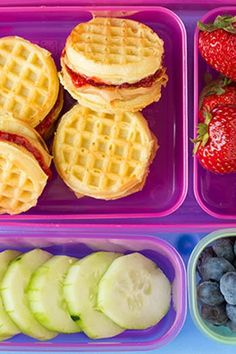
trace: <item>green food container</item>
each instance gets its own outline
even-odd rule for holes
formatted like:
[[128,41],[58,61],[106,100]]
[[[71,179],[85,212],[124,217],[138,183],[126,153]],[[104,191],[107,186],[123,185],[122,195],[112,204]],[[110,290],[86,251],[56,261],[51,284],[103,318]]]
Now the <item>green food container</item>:
[[220,238],[231,237],[236,237],[236,228],[232,229],[223,229],[209,234],[205,237],[197,244],[192,253],[189,260],[188,265],[188,292],[190,312],[193,321],[198,328],[206,335],[210,338],[225,344],[236,344],[236,333],[234,333],[229,329],[225,326],[215,326],[202,319],[199,310],[197,298],[197,285],[200,279],[200,278],[197,272],[197,262],[200,255],[202,251],[214,241]]

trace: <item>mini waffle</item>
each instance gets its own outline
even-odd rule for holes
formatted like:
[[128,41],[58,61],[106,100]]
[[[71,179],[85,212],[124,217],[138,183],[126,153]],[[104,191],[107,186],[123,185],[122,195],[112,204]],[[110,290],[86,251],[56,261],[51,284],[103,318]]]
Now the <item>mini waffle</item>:
[[70,94],[75,99],[82,105],[94,110],[98,110],[109,113],[118,112],[135,112],[141,110],[148,105],[161,99],[161,90],[163,86],[165,87],[168,80],[166,70],[163,66],[162,59],[164,52],[163,42],[155,32],[150,28],[136,21],[118,18],[93,18],[91,21],[79,24],[72,31],[67,39],[66,44],[61,56],[61,65],[62,69],[59,75],[61,83]]
[[[0,214],[6,213],[11,214],[19,214],[27,210],[36,205],[37,201],[43,190],[48,180],[48,171],[51,162],[51,158],[48,152],[45,144],[39,135],[30,127],[25,123],[12,117],[8,114],[1,114],[0,117]],[[40,162],[31,151],[35,150]],[[42,166],[47,169],[45,171]]]
[[13,114],[17,118],[25,121],[33,127],[37,126],[51,110],[57,100],[59,88],[59,82],[56,67],[50,53],[46,50],[20,37],[4,37],[0,39],[0,109]]
[[78,25],[73,29],[66,42],[65,51],[71,69],[88,77],[95,77],[103,82],[118,85],[125,82],[132,83],[136,82],[150,75],[154,74],[161,65],[162,58],[164,51],[163,42],[155,32],[147,26],[136,21],[118,18],[101,18],[97,17],[88,22],[82,23]]
[[47,177],[43,172],[37,162],[26,153],[15,146],[13,146],[5,142],[0,141],[0,151],[1,149],[0,158],[0,214],[8,213],[9,214],[19,214],[27,210],[36,205],[38,198],[41,194],[47,182]]
[[115,199],[123,197],[142,189],[149,170],[149,167],[155,155],[158,146],[155,137],[150,131],[144,117],[139,113],[107,114],[103,112],[96,112],[79,105],[75,105],[72,109],[63,116],[56,133],[53,145],[53,153],[55,165],[59,174],[64,181],[76,194],[89,196],[100,199]]

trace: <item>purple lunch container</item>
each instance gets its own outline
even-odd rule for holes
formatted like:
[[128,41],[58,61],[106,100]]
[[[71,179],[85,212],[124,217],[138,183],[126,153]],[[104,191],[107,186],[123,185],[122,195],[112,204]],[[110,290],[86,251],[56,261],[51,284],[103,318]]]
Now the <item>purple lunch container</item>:
[[[151,105],[145,109],[143,113],[148,122],[151,129],[158,138],[160,147],[150,168],[150,172],[143,190],[125,198],[112,201],[97,200],[92,198],[85,197],[78,200],[74,195],[54,171],[53,178],[48,183],[36,206],[23,214],[11,216],[1,215],[0,220],[23,220],[58,219],[62,220],[71,219],[79,220],[83,219],[120,218],[135,218],[162,217],[172,213],[180,207],[184,200],[187,192],[187,111],[187,68],[186,33],[183,23],[175,13],[168,9],[156,6],[95,6],[34,6],[8,7],[0,6],[0,14],[1,18],[0,29],[1,36],[19,35],[48,49],[52,54],[60,70],[59,59],[67,37],[74,26],[79,23],[90,19],[93,15],[108,16],[120,16],[139,21],[151,27],[164,40],[165,50],[164,64],[167,68],[167,73],[170,78],[166,88],[162,90],[162,96],[160,101]],[[68,110],[74,102],[67,94],[64,111]]]
[[8,249],[14,249],[24,252],[36,248],[41,248],[50,252],[55,255],[63,254],[80,258],[85,256],[92,252],[100,250],[126,253],[135,252],[140,252],[156,263],[168,278],[172,285],[172,295],[171,306],[165,317],[155,326],[145,330],[128,330],[118,336],[112,338],[95,340],[89,338],[82,333],[72,334],[61,334],[52,340],[45,342],[40,342],[24,335],[18,335],[10,339],[0,343],[0,351],[4,352],[16,350],[24,352],[27,351],[39,351],[70,352],[93,351],[97,352],[108,351],[145,350],[158,348],[169,342],[175,338],[181,329],[185,321],[187,304],[186,295],[187,291],[186,284],[186,272],[182,259],[174,247],[167,242],[156,237],[147,236],[142,234],[135,234],[129,226],[120,227],[101,225],[79,226],[71,225],[61,226],[57,225],[33,224],[21,224],[15,225],[2,223],[0,231],[0,251]]
[[[195,156],[194,159],[194,192],[197,200],[202,209],[212,216],[223,219],[236,219],[236,174],[234,173],[226,175],[219,175],[208,171],[201,167]],[[206,73],[210,73],[214,78],[218,77],[217,72],[210,68],[201,57],[198,50],[198,37],[199,31],[196,27],[194,41],[194,134],[196,134],[198,119],[198,115],[199,95],[204,85],[204,77]],[[209,22],[213,22],[216,16],[227,14],[236,15],[236,6],[229,7],[221,7],[213,9],[204,15],[201,20],[206,23]]]

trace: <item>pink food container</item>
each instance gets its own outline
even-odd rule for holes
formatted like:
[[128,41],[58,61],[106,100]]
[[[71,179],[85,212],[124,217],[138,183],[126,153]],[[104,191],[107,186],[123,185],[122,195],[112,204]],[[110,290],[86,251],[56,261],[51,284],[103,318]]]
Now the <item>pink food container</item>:
[[[164,61],[169,78],[168,86],[163,90],[160,102],[151,105],[144,110],[144,114],[152,131],[158,137],[160,148],[150,170],[145,187],[142,191],[128,197],[113,201],[103,201],[85,197],[78,200],[72,191],[67,188],[55,171],[52,180],[48,184],[36,207],[22,215],[14,216],[1,215],[0,220],[6,219],[10,220],[57,219],[79,219],[155,217],[161,217],[173,213],[183,202],[187,192],[187,93],[187,77],[186,34],[184,26],[178,16],[168,9],[155,6],[85,6],[50,6],[0,7],[0,14],[1,18],[0,29],[0,36],[19,35],[50,50],[59,68],[59,58],[67,37],[72,29],[77,23],[89,20],[93,15],[110,16],[120,16],[136,20],[148,25],[163,38],[165,45],[165,56]],[[67,94],[64,111],[68,110],[74,102]]]
[[146,330],[132,330],[126,331],[122,334],[113,338],[98,340],[90,339],[82,333],[67,335],[63,334],[48,342],[40,342],[24,335],[19,335],[10,340],[0,343],[0,351],[3,352],[16,350],[24,352],[27,351],[50,351],[59,352],[74,351],[78,352],[85,351],[93,351],[97,352],[108,351],[145,350],[158,348],[171,341],[179,332],[184,324],[186,313],[186,272],[182,259],[173,246],[167,242],[155,237],[134,234],[132,230],[128,227],[117,228],[115,225],[111,226],[75,226],[71,225],[63,226],[55,226],[22,224],[17,226],[6,225],[2,224],[0,231],[0,250],[11,249],[16,249],[24,252],[37,247],[42,248],[54,254],[60,254],[74,256],[80,258],[85,256],[94,251],[101,250],[128,253],[137,251],[148,257],[156,263],[166,275],[172,284],[172,297],[171,306],[166,316],[155,326]]
[[[212,216],[223,219],[235,219],[236,215],[236,177],[235,173],[227,175],[217,175],[206,170],[201,167],[196,158],[194,158],[194,192],[197,200],[202,209]],[[199,95],[204,85],[204,75],[209,72],[213,77],[218,77],[217,73],[207,65],[201,57],[198,51],[198,36],[199,32],[196,27],[194,41],[194,133],[196,134],[198,119],[198,113]],[[227,14],[236,15],[236,6],[229,7],[222,7],[214,9],[205,14],[201,20],[206,23],[209,22],[213,22],[216,16]]]

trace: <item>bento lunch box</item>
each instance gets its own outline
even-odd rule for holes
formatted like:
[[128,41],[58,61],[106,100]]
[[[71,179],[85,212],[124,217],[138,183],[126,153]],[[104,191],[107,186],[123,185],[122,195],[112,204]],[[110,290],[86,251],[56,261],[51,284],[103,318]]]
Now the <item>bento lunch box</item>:
[[24,252],[36,248],[41,248],[57,255],[61,254],[70,256],[83,257],[94,251],[100,250],[127,253],[138,251],[152,260],[156,263],[169,279],[172,285],[172,297],[171,306],[165,317],[155,326],[146,330],[132,330],[126,331],[122,334],[113,338],[103,339],[98,340],[90,339],[82,333],[74,334],[61,334],[52,340],[45,342],[40,342],[23,335],[18,335],[9,340],[0,343],[0,351],[18,350],[21,351],[31,350],[40,351],[74,351],[78,352],[85,351],[93,351],[98,352],[110,350],[120,351],[131,350],[144,350],[158,348],[172,340],[180,331],[185,321],[187,301],[186,298],[186,272],[182,259],[176,250],[167,242],[159,238],[131,233],[128,227],[119,228],[119,230],[103,227],[89,226],[89,232],[87,228],[71,225],[60,227],[40,225],[21,224],[16,226],[6,225],[2,225],[0,232],[0,250],[12,249],[19,250]]
[[[172,299],[170,311],[157,325],[149,329],[140,331],[126,331],[122,334],[113,338],[96,340],[90,339],[82,333],[74,334],[61,334],[52,340],[45,342],[41,342],[20,334],[9,340],[0,342],[0,352],[17,351],[25,352],[30,351],[73,352],[138,351],[155,350],[169,343],[179,334],[185,322],[187,307],[187,289],[189,293],[190,312],[197,328],[209,337],[224,343],[236,344],[236,337],[219,328],[210,328],[199,316],[196,300],[196,260],[202,249],[214,239],[236,234],[236,182],[235,175],[223,176],[215,175],[203,169],[192,155],[192,144],[189,139],[196,130],[198,118],[198,104],[199,94],[204,84],[204,72],[213,72],[201,59],[197,49],[198,29],[194,30],[198,20],[209,21],[219,14],[227,12],[236,15],[236,6],[216,7],[227,3],[221,0],[189,0],[182,2],[178,0],[150,0],[147,5],[141,0],[130,0],[128,6],[121,0],[106,1],[84,0],[49,0],[41,5],[40,0],[9,0],[10,4],[2,0],[0,7],[0,36],[19,35],[51,51],[59,70],[60,55],[66,39],[72,28],[80,22],[89,20],[93,15],[110,16],[119,16],[136,20],[148,25],[163,38],[165,45],[165,55],[164,60],[169,78],[167,86],[162,92],[161,100],[145,109],[143,113],[152,131],[157,135],[160,147],[150,169],[146,184],[143,190],[128,197],[113,201],[105,201],[88,198],[77,199],[54,170],[52,179],[46,187],[36,207],[21,215],[0,215],[0,251],[8,249],[16,249],[24,252],[36,248],[42,248],[56,255],[60,254],[81,257],[98,250],[124,252],[140,252],[157,263],[172,283]],[[183,332],[184,340],[180,335],[169,350],[174,352],[175,343],[191,341],[196,332],[186,340],[188,333]],[[64,113],[75,103],[66,93]],[[188,267],[188,286],[187,288],[185,265],[193,248]],[[205,237],[211,231],[225,227],[233,229],[222,230]],[[210,346],[209,341],[206,345],[206,352]],[[183,331],[189,330],[188,324]]]
[[[52,7],[54,6],[34,7],[0,7],[1,22],[0,27],[0,36],[19,35],[48,49],[52,54],[59,68],[59,59],[67,37],[74,26],[80,22],[90,20],[93,15],[120,16],[139,21],[149,26],[158,33],[165,43],[165,53],[164,64],[167,68],[169,79],[167,87],[163,89],[161,101],[146,108],[143,113],[148,122],[151,129],[158,138],[160,148],[150,170],[145,187],[142,191],[128,197],[113,201],[106,201],[83,197],[79,201],[54,171],[52,180],[48,184],[36,207],[22,215],[14,216],[1,216],[0,219],[8,219],[15,220],[26,219],[65,219],[106,218],[161,217],[172,213],[183,203],[187,190],[187,116],[186,112],[187,106],[186,63],[187,59],[186,50],[186,32],[182,22],[173,12],[167,9],[155,6],[144,7],[138,6],[107,7],[71,6]],[[73,103],[67,94],[64,111],[68,110]]]
[[[223,219],[236,219],[236,179],[234,173],[226,175],[218,175],[210,172],[202,168],[195,157],[194,160],[194,191],[196,199],[203,210],[212,216]],[[206,73],[210,74],[214,77],[218,77],[215,71],[208,66],[200,56],[198,49],[198,36],[199,32],[196,27],[194,39],[194,133],[196,133],[198,121],[198,115],[199,95],[204,85],[204,77]],[[208,12],[200,19],[205,23],[214,21],[215,17],[219,15],[223,15],[227,14],[236,15],[236,6],[230,6],[226,7],[219,7]]]
[[214,241],[221,238],[232,237],[236,237],[236,227],[231,229],[225,229],[216,231],[209,234],[201,239],[196,246],[193,251],[190,257],[188,264],[188,293],[190,313],[195,324],[204,334],[213,339],[226,344],[236,344],[236,333],[234,333],[224,326],[216,326],[212,325],[206,321],[204,321],[200,315],[197,300],[197,284],[199,277],[197,273],[197,262],[200,255],[202,251]]

